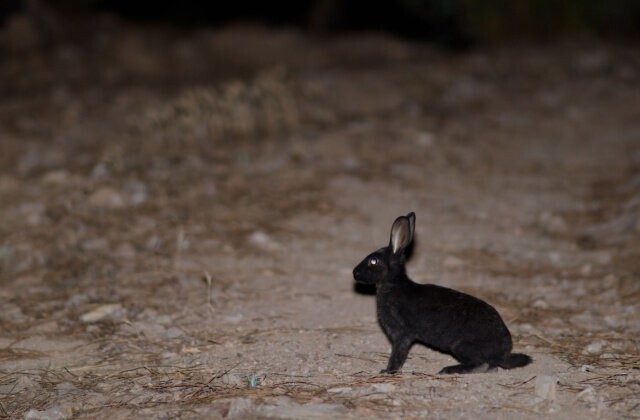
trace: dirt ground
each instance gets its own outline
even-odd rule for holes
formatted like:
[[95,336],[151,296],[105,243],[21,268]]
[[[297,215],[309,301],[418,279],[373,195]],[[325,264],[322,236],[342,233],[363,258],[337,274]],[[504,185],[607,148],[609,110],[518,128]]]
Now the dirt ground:
[[[17,16],[0,32],[0,416],[32,418],[401,418],[640,418],[640,46],[589,41],[491,47],[455,54],[381,35],[311,36],[292,30],[237,25],[217,30],[183,30],[149,25],[136,27],[106,16],[42,29],[25,16]],[[453,359],[416,345],[400,375],[380,375],[391,349],[376,322],[374,296],[356,292],[350,270],[368,253],[386,244],[394,217],[415,210],[418,242],[407,270],[414,280],[453,287],[486,299],[498,309],[513,334],[515,350],[529,354],[536,360],[525,368],[481,374],[445,376],[435,374]]]

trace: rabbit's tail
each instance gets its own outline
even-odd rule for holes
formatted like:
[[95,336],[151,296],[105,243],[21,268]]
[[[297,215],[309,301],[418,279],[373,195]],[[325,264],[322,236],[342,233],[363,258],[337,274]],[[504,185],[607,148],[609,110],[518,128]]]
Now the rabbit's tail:
[[498,364],[501,368],[505,369],[509,369],[526,366],[532,362],[532,358],[526,354],[518,353],[510,353],[505,355],[502,359]]

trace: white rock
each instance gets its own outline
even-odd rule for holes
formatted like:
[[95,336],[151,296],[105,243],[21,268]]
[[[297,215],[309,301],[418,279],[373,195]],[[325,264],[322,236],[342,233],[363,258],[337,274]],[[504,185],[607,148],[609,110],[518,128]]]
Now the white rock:
[[583,276],[587,276],[592,273],[592,268],[591,264],[584,264],[580,269],[580,274]]
[[596,354],[601,352],[603,348],[604,344],[602,341],[598,340],[590,343],[586,346],[585,347],[582,352],[584,354]]
[[69,173],[64,170],[55,170],[46,173],[42,178],[42,182],[49,184],[62,184],[69,179]]
[[556,399],[558,378],[555,376],[541,375],[536,378],[535,387],[535,391],[536,395],[547,400],[552,400],[552,401]]
[[250,244],[258,248],[268,251],[272,251],[280,249],[280,244],[273,240],[269,235],[264,232],[260,231],[255,231],[249,236],[248,240]]
[[137,332],[135,333],[141,334],[150,339],[158,339],[165,336],[166,332],[166,328],[164,326],[157,323],[152,320],[150,321],[139,320],[131,323],[130,326]]
[[182,337],[184,334],[183,330],[177,327],[170,327],[165,331],[163,335],[164,337],[169,339]]
[[553,214],[549,212],[542,212],[538,218],[538,222],[541,228],[546,232],[552,234],[564,234],[568,232],[568,227],[566,222],[561,216]]
[[464,267],[465,263],[462,259],[452,256],[448,256],[444,261],[443,263],[444,267],[449,268],[459,268]]
[[244,320],[244,315],[240,313],[236,313],[238,314],[233,314],[223,315],[222,318],[225,321],[231,323],[236,324]]
[[24,416],[24,420],[50,420],[67,419],[73,417],[73,411],[72,407],[68,406],[55,406],[43,411],[39,411],[34,409],[29,410]]
[[331,388],[327,389],[327,392],[337,394],[344,394],[348,393],[353,389],[350,387],[333,387],[335,388]]
[[115,189],[110,187],[101,187],[90,195],[88,199],[88,202],[91,206],[109,209],[115,209],[124,207],[125,201],[121,193]]
[[395,386],[394,384],[390,383],[378,383],[373,385],[373,389],[378,392],[388,393],[394,391],[396,387]]
[[587,402],[592,402],[592,403],[597,401],[597,396],[595,391],[592,386],[588,386],[588,387],[579,392],[575,397],[576,400],[581,400]]
[[543,299],[537,299],[537,300],[533,302],[532,306],[535,308],[543,309],[547,309],[549,306],[547,302]]
[[84,314],[80,318],[80,320],[85,323],[90,323],[97,322],[102,320],[109,319],[119,318],[124,315],[124,309],[121,304],[106,304]]

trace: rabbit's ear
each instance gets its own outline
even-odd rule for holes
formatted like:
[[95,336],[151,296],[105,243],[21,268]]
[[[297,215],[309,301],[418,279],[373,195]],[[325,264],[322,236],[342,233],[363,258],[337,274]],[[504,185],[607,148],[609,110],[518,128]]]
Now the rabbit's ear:
[[410,228],[410,242],[413,241],[415,230],[415,218],[416,220],[415,213],[413,212],[411,212],[406,216],[408,220],[409,218]]
[[397,254],[405,249],[411,242],[413,238],[413,232],[415,221],[415,215],[411,213],[407,216],[401,216],[396,219],[392,227],[391,231],[390,246],[394,254]]

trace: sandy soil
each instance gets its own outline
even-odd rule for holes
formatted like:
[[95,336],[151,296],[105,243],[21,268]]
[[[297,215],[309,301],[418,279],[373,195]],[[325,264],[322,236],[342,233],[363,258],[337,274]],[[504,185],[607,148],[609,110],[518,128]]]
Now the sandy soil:
[[[0,416],[34,418],[84,417],[331,418],[396,417],[465,418],[622,418],[640,416],[640,65],[637,46],[589,42],[488,48],[456,55],[374,34],[316,38],[293,31],[244,26],[187,32],[161,27],[133,27],[108,17],[40,30],[27,17],[19,16],[0,33],[0,151]],[[369,252],[386,244],[394,217],[416,211],[418,243],[407,270],[415,281],[449,286],[477,295],[496,306],[513,334],[515,350],[531,354],[536,362],[522,369],[461,376],[435,374],[453,359],[416,345],[400,375],[380,375],[390,348],[375,320],[374,297],[355,291],[350,270]],[[82,35],[82,25],[93,27],[92,36]]]

